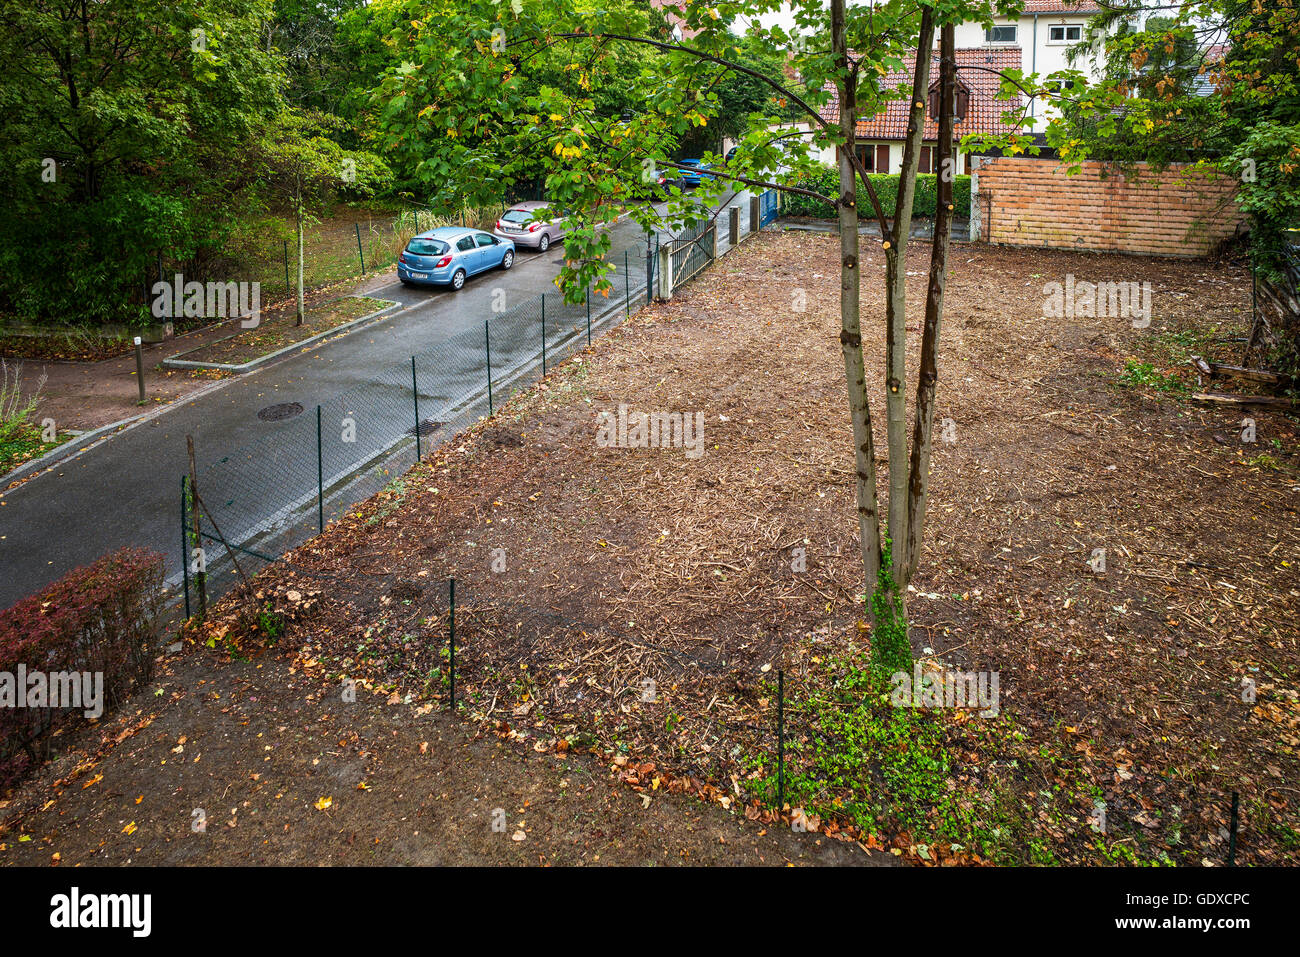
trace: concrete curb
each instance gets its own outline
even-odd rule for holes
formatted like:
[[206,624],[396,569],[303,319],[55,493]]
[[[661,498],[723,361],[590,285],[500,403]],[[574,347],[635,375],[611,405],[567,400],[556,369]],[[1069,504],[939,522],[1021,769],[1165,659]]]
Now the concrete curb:
[[228,380],[218,380],[185,395],[170,403],[86,432],[51,450],[39,459],[27,462],[4,475],[0,475],[0,490],[16,481],[20,481],[54,466],[65,459],[71,459],[108,438],[158,417],[192,400],[218,390],[228,384]]
[[[308,348],[329,337],[348,334],[363,325],[376,321],[404,308],[402,303],[394,300],[380,299],[390,305],[344,324],[317,334],[242,364],[228,364],[187,360],[176,357],[165,358],[160,364],[164,369],[213,370],[240,373],[250,372],[291,352]],[[235,338],[239,334],[235,333],[178,355],[182,356],[197,352],[209,346]]]

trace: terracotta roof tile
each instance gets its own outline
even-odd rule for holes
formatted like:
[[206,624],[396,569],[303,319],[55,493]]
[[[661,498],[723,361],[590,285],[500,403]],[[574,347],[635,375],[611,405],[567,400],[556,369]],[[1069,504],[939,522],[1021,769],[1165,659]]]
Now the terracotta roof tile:
[[1100,5],[1092,0],[1080,0],[1076,3],[1069,0],[1025,0],[1023,13],[1027,15],[1034,14],[1059,13],[1068,14],[1081,13],[1094,14],[1100,11]]
[[[958,138],[971,133],[1013,133],[1016,127],[1003,121],[1002,114],[1015,106],[1014,99],[997,99],[1000,77],[993,70],[1020,69],[1021,57],[1019,48],[1000,48],[980,47],[955,50],[958,67],[958,80],[971,93],[966,117],[955,124],[955,134]],[[889,100],[884,111],[871,118],[858,119],[855,136],[860,139],[900,140],[905,139],[909,98]],[[881,82],[882,88],[897,88],[900,84],[910,88],[914,59],[914,54],[905,59],[905,70],[887,75]],[[822,117],[834,125],[839,122],[838,92],[832,89],[830,99],[820,112]],[[937,138],[937,120],[927,115],[923,136],[926,141]],[[931,68],[932,82],[937,82],[937,49]]]

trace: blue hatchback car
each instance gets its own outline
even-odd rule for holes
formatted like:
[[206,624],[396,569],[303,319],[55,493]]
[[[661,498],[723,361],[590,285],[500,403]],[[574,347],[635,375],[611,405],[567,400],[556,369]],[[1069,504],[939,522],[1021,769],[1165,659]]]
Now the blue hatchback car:
[[692,187],[699,186],[704,179],[713,179],[714,177],[703,171],[713,168],[699,159],[684,159],[680,161],[681,165],[691,167],[691,170],[679,170],[678,182],[682,185]]
[[512,240],[495,236],[482,230],[459,227],[441,227],[416,234],[399,257],[398,277],[404,285],[450,285],[454,290],[462,288],[467,278],[493,268],[511,269],[515,260],[515,246]]

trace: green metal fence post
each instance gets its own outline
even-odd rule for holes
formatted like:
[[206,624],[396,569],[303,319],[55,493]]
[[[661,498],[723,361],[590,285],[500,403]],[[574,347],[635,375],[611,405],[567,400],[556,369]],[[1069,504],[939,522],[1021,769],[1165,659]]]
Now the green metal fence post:
[[545,292],[541,296],[541,349],[543,368],[543,376],[547,374],[546,328],[545,317]]
[[485,330],[485,349],[487,372],[487,384],[489,404],[489,416],[494,415],[493,403],[491,370],[490,359],[490,336],[489,321],[485,320],[484,324]]
[[625,316],[630,316],[630,280],[628,251],[625,249]]
[[778,671],[778,812],[784,805],[784,719],[783,669]]
[[317,405],[317,412],[318,471],[318,530],[323,533],[323,453],[322,430],[322,413],[321,406]]
[[586,290],[586,307],[587,329],[587,341],[589,348],[591,344],[591,291],[589,285]]
[[421,422],[420,417],[418,399],[418,389],[416,373],[416,357],[412,356],[411,361],[413,394],[413,398],[415,417],[415,435],[417,451],[417,465],[422,457],[420,427]]
[[288,245],[287,238],[284,242],[284,262],[286,282],[286,296],[292,295],[292,288],[290,280],[289,261]]
[[187,619],[191,618],[189,568],[189,553],[187,533],[187,521],[188,503],[187,484],[188,476],[183,474],[181,478],[181,509],[182,557],[185,611]]
[[455,581],[453,577],[449,582],[449,694],[451,711],[455,709]]
[[359,223],[355,223],[356,238],[362,273],[364,274],[366,270],[359,227]]

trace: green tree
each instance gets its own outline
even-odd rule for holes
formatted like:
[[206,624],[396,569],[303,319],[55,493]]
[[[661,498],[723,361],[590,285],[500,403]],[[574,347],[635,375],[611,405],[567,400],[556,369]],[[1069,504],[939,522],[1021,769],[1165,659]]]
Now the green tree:
[[391,186],[392,173],[380,157],[365,151],[347,151],[325,133],[339,122],[321,114],[312,115],[287,110],[280,114],[252,151],[258,194],[268,200],[271,207],[288,211],[294,218],[297,242],[296,325],[304,322],[304,234],[306,226],[317,221],[317,214],[339,196],[366,197],[381,193]]
[[[1300,65],[1295,52],[1300,46],[1300,15],[1293,0],[1264,5],[1248,0],[1210,0],[1182,5],[1170,16],[1149,19],[1141,31],[1127,28],[1142,10],[1138,0],[1108,4],[1089,26],[1116,30],[1099,57],[1103,67],[1101,81],[1089,86],[1076,85],[1061,117],[1048,126],[1048,139],[1075,168],[1087,157],[1112,161],[1128,173],[1137,162],[1151,162],[1157,169],[1173,162],[1188,162],[1193,170],[1215,171],[1239,182],[1238,203],[1250,220],[1249,248],[1254,263],[1268,281],[1278,281],[1284,287],[1295,283],[1297,230],[1300,226]],[[1283,372],[1300,373],[1300,303],[1292,292],[1279,292],[1278,313],[1283,326],[1272,344],[1272,363]],[[1055,78],[1018,78],[1033,96],[1045,92]]]
[[9,173],[0,186],[0,308],[33,321],[67,320],[118,321],[143,317],[144,272],[161,250],[183,260],[219,246],[237,207],[228,200],[245,186],[237,156],[264,118],[280,108],[278,62],[260,43],[261,28],[270,8],[265,0],[199,0],[179,8],[162,0],[9,0],[0,11],[0,160]]

